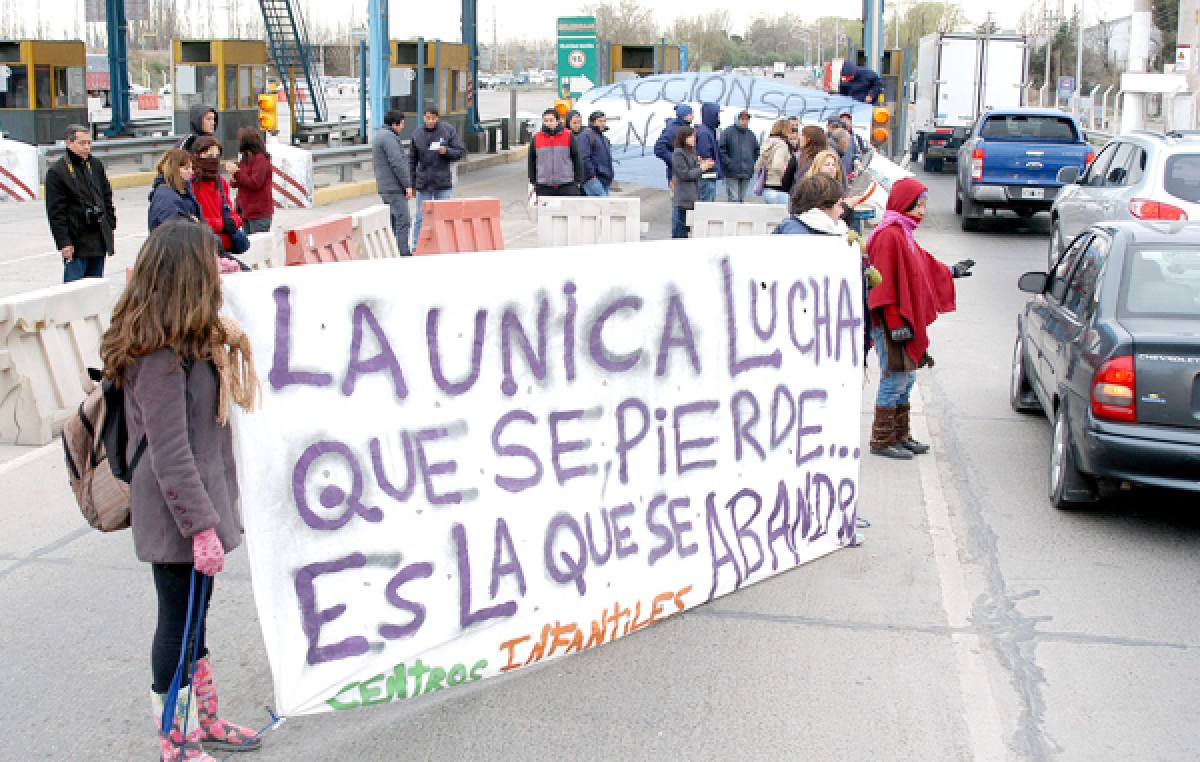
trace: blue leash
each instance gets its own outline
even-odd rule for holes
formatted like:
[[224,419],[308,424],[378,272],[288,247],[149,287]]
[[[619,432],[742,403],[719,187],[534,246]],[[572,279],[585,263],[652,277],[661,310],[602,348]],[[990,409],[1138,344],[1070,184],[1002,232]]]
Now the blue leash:
[[[190,581],[187,614],[185,620],[183,647],[181,647],[179,662],[168,691],[168,695],[164,703],[163,715],[160,719],[160,726],[164,731],[174,723],[178,692],[181,688],[187,653],[187,640],[189,633],[193,632],[192,623],[192,615],[195,598],[196,577],[199,573],[193,568]],[[194,670],[198,649],[199,634],[203,623],[204,612],[202,608],[198,613],[192,644],[190,668],[188,670],[189,686],[194,676]],[[185,740],[187,733],[187,718],[190,713],[192,691],[189,692],[182,732]],[[201,586],[201,600],[207,595],[209,578],[205,575],[199,574],[202,579]]]

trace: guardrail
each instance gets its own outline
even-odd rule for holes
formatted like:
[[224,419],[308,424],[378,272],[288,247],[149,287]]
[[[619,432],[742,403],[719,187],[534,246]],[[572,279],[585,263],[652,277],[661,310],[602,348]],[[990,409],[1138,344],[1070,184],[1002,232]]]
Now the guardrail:
[[[151,117],[132,120],[126,123],[126,130],[136,138],[148,137],[157,135],[166,136],[171,134],[174,128],[174,120],[172,115],[162,117]],[[93,140],[103,139],[103,135],[111,125],[111,121],[98,121],[91,124]]]
[[360,133],[360,125],[358,121],[322,122],[297,123],[295,131],[295,142],[302,143],[323,143],[334,145],[343,142],[349,142],[358,138]]
[[[372,162],[372,149],[370,145],[352,145],[348,146],[334,147],[311,150],[313,173],[335,168],[338,172],[340,182],[349,182],[353,181],[354,170]],[[407,154],[408,141],[403,141],[404,148]]]
[[[173,135],[151,137],[103,139],[92,143],[91,154],[102,159],[124,159],[133,158],[139,167],[145,169],[152,168],[161,154],[168,149],[176,146],[182,138]],[[62,157],[66,149],[64,143],[57,143],[53,146],[39,147],[40,163],[40,176],[44,176],[47,165]]]

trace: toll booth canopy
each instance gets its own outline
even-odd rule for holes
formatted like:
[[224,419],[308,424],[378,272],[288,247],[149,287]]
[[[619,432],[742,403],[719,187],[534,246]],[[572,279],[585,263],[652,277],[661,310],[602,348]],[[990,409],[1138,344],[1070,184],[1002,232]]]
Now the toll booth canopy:
[[14,139],[34,144],[47,144],[63,139],[66,126],[72,123],[88,124],[85,66],[86,59],[84,43],[79,41],[0,40],[0,129]]
[[210,106],[218,112],[217,136],[224,146],[226,155],[237,152],[236,135],[240,127],[258,125],[257,95],[265,91],[266,55],[266,42],[255,40],[191,40],[175,39],[173,43],[175,132],[187,135],[191,130],[188,117],[189,108],[194,105]]

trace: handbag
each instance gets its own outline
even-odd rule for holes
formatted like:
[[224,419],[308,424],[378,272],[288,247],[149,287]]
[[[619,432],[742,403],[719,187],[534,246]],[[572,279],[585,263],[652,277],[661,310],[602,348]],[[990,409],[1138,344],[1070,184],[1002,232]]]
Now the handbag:
[[767,167],[767,162],[763,162],[755,174],[753,180],[752,191],[755,196],[762,196],[765,186]]
[[251,244],[246,233],[235,225],[231,212],[228,199],[225,194],[223,182],[219,186],[222,204],[222,210],[223,232],[230,238],[230,251],[234,254],[241,254],[247,252],[250,248]]

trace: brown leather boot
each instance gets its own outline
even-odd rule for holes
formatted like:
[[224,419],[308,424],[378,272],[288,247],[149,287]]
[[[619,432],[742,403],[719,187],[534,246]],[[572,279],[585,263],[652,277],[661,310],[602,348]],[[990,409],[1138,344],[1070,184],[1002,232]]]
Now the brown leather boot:
[[913,453],[903,447],[896,438],[896,414],[897,408],[876,406],[869,446],[872,454],[898,459],[912,459]]
[[903,403],[896,406],[896,440],[900,446],[915,454],[926,454],[931,447],[912,438],[910,430],[910,411],[911,407],[909,403]]

